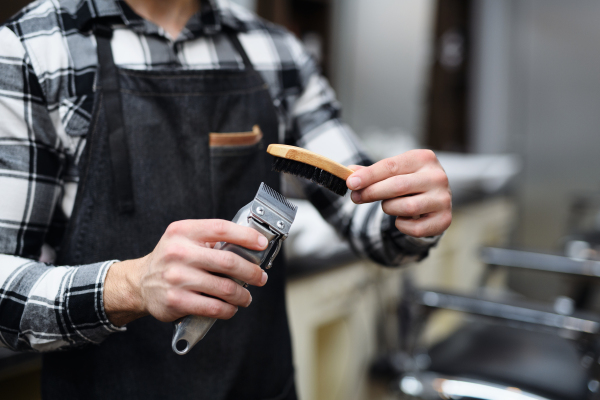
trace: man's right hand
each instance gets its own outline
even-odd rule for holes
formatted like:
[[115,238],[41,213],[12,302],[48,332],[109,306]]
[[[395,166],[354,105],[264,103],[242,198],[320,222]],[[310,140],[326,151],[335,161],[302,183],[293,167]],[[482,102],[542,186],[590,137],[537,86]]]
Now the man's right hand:
[[[264,250],[268,244],[267,239],[256,231],[225,220],[185,220],[172,223],[167,229],[152,253],[140,259],[115,263],[110,267],[105,282],[104,295],[104,305],[108,318],[114,325],[121,326],[136,319],[149,314],[161,321],[168,322],[190,314],[222,319],[229,319],[236,313],[238,306],[247,307],[252,301],[249,291],[230,279],[214,275],[214,273],[227,275],[255,286],[263,286],[267,280],[267,274],[258,266],[233,253],[213,249],[215,243],[222,241],[239,245],[252,250]],[[200,293],[207,294],[218,298],[204,296]]]

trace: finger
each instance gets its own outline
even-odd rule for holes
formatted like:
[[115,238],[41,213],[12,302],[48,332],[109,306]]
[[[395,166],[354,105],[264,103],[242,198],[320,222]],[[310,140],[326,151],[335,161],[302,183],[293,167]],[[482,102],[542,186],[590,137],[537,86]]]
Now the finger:
[[365,166],[357,165],[349,165],[348,168],[354,171],[356,171],[360,169],[366,168]]
[[180,265],[169,269],[164,274],[164,278],[170,285],[192,291],[211,295],[220,299],[232,305],[246,307],[250,305],[252,298],[248,290],[244,288],[230,279],[217,276],[195,268],[184,265]]
[[415,237],[423,237],[436,236],[442,234],[450,225],[452,218],[450,212],[445,211],[441,212],[431,213],[419,219],[414,219],[396,218],[395,225],[398,230],[408,235]]
[[170,224],[165,234],[173,236],[178,235],[184,236],[195,241],[203,246],[208,242],[218,242],[222,241],[239,245],[248,249],[263,250],[267,247],[268,241],[265,236],[253,229],[248,227],[241,226],[230,221],[215,219],[210,220],[184,220],[175,222]]
[[204,296],[185,290],[177,291],[176,300],[171,302],[171,307],[177,310],[177,314],[181,316],[190,315],[206,316],[207,317],[221,319],[229,319],[234,316],[238,309],[238,307],[217,299]]
[[415,217],[419,217],[433,212],[440,211],[446,208],[445,200],[444,196],[439,195],[435,193],[426,193],[412,196],[400,197],[382,201],[382,206],[383,210],[386,214],[401,217],[406,217],[410,218]]
[[413,174],[401,175],[395,176],[373,184],[364,189],[352,192],[351,199],[358,204],[390,199],[411,194],[420,194],[430,189],[434,184],[423,174],[415,173]]
[[405,174],[414,173],[427,163],[432,162],[438,162],[435,154],[430,150],[412,150],[402,154],[382,160],[368,167],[363,168],[355,172],[348,177],[347,182],[348,187],[353,190],[358,190],[393,176]]
[[209,249],[203,248],[199,248],[197,257],[191,258],[189,262],[192,266],[216,273],[225,275],[242,281],[254,286],[264,286],[268,278],[267,274],[259,266],[244,259],[238,255],[228,251]]

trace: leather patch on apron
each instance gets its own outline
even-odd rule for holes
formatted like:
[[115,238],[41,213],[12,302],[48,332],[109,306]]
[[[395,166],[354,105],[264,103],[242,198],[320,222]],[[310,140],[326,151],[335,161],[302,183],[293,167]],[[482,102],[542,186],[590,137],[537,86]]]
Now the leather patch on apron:
[[256,144],[263,138],[263,134],[258,125],[254,125],[252,132],[226,133],[209,133],[209,143],[210,147],[233,146],[248,146]]

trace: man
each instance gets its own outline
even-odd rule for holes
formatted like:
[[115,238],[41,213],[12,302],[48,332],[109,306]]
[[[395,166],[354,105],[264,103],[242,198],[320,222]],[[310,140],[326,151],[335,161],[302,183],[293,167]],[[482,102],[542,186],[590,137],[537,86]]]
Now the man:
[[[233,254],[212,249],[216,242],[225,241],[258,250],[267,247],[266,239],[253,230],[227,222],[253,196],[262,180],[279,191],[279,175],[270,172],[266,144],[280,142],[302,146],[347,164],[371,164],[346,126],[338,120],[339,109],[331,89],[294,36],[223,0],[41,0],[30,5],[0,29],[0,253],[0,339],[3,347],[44,352],[43,389],[44,398],[130,398],[295,399],[290,343],[284,304],[284,270],[279,257],[269,276],[258,267]],[[323,215],[363,255],[387,266],[423,258],[451,222],[451,198],[446,175],[431,151],[415,150],[365,167],[356,166],[347,183],[353,194],[342,199],[313,184],[304,183],[306,195]],[[227,320],[215,325],[205,339],[186,356],[177,356],[170,350],[171,321],[191,313]],[[243,145],[222,145],[230,132],[245,132]],[[247,290],[216,274],[226,274],[251,284]],[[262,137],[250,131],[255,124],[261,128]]]

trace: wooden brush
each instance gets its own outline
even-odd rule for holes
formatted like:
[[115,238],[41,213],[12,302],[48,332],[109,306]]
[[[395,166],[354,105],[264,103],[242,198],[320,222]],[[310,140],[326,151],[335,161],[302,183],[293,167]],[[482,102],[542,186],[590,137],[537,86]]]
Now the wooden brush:
[[287,145],[271,144],[267,147],[267,152],[275,157],[272,167],[273,171],[287,173],[304,178],[308,179],[328,189],[343,197],[347,192],[346,180],[354,171],[328,158],[302,148]]

